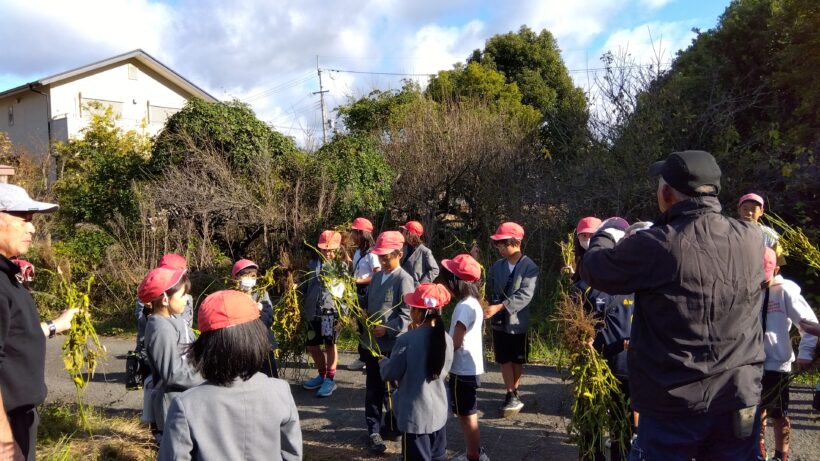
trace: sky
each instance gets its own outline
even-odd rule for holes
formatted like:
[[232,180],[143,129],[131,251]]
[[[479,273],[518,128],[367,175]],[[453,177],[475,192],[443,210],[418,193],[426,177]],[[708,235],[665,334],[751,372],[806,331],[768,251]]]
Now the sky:
[[638,65],[659,61],[667,67],[678,51],[687,47],[694,36],[693,28],[704,30],[714,27],[730,0],[511,0],[503,1],[433,0],[338,0],[333,2],[314,0],[74,0],[0,0],[0,85],[0,91],[123,53],[139,47],[220,100],[238,99],[249,103],[259,118],[305,145],[321,140],[322,119],[319,108],[317,62],[320,69],[329,119],[336,118],[332,108],[373,91],[399,88],[404,77],[427,83],[427,75],[451,68],[494,35],[516,31],[524,24],[537,32],[545,28],[553,33],[576,85],[592,92],[603,52],[627,53]]

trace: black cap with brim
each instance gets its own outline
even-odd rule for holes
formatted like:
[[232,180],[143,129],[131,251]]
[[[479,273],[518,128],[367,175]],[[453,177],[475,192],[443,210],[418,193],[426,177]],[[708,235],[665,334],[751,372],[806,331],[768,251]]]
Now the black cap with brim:
[[[661,176],[667,184],[682,193],[692,197],[704,195],[716,195],[720,190],[720,183],[721,171],[714,158],[710,153],[703,151],[689,150],[691,151],[674,152],[665,160],[653,163],[649,169],[649,175],[654,176]],[[715,187],[715,194],[706,194],[696,191],[700,186],[710,185]]]

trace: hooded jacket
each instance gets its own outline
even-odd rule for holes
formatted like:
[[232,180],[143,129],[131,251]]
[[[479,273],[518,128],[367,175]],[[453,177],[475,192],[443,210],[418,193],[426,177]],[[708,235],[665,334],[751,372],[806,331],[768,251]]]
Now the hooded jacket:
[[[800,288],[797,284],[778,275],[774,278],[770,287],[766,313],[766,331],[764,337],[765,362],[764,369],[772,371],[791,372],[791,364],[795,359],[789,334],[792,327],[798,325],[801,319],[806,319],[817,323],[817,317],[802,295]],[[798,352],[798,359],[813,360],[818,338],[799,329],[801,337]]]
[[703,196],[679,202],[665,212],[652,228],[624,240],[616,247],[613,239],[604,232],[596,232],[580,268],[581,278],[594,288],[613,294],[635,293],[635,306],[628,357],[630,390],[633,406],[637,411],[659,417],[724,413],[759,404],[763,359],[760,284],[765,278],[762,266],[764,246],[761,232],[754,225],[723,216],[717,197]]

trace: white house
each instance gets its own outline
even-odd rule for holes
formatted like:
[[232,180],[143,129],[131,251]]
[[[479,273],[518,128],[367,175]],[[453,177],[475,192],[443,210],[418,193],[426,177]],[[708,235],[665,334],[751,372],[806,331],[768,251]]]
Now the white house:
[[91,115],[88,103],[95,102],[111,107],[118,120],[118,126],[126,130],[134,130],[152,135],[160,130],[169,116],[180,110],[189,98],[196,97],[215,103],[215,98],[140,49],[0,92],[0,132],[7,132],[13,144],[27,148],[34,155],[46,153],[51,142],[64,141],[77,136],[89,122]]

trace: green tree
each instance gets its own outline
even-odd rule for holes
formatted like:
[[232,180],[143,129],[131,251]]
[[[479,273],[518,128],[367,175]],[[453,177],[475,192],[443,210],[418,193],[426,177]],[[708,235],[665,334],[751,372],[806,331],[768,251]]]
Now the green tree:
[[407,79],[400,90],[374,90],[366,96],[349,101],[346,105],[339,106],[336,110],[343,123],[344,127],[352,134],[372,134],[381,132],[389,125],[399,122],[405,114],[409,105],[423,96],[418,84]]

